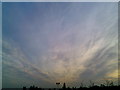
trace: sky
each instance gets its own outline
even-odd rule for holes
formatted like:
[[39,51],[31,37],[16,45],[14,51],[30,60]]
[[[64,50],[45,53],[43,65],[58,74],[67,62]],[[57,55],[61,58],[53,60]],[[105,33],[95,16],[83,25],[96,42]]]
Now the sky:
[[70,87],[74,86],[79,87],[81,82],[87,83],[91,80],[96,83],[100,83],[106,80],[111,80],[117,83],[118,73],[118,28],[117,24],[118,16],[118,10],[117,3],[103,2],[99,3],[95,2],[81,2],[77,3],[73,2],[71,3],[59,2],[46,2],[32,3],[28,2],[24,3],[2,3],[2,29],[3,27],[2,36],[2,67],[2,75],[3,85],[2,83],[3,88],[13,88],[25,86],[29,87],[31,85],[36,85],[42,87],[56,87],[55,83],[60,81],[61,85],[65,82]]

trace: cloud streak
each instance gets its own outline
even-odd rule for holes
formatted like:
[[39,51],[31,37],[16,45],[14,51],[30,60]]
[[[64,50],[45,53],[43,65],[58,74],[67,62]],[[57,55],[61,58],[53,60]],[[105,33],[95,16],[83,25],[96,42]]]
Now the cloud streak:
[[[25,82],[29,85],[34,83],[38,85],[46,86],[51,87],[58,81],[62,83],[66,81],[69,86],[75,85],[79,86],[75,82],[79,83],[83,80],[87,81],[92,79],[97,81],[105,79],[109,79],[116,80],[117,76],[116,72],[117,72],[118,49],[118,45],[117,37],[118,39],[117,13],[117,3],[24,3],[21,8],[21,4],[19,3],[8,5],[7,3],[3,5],[6,6],[3,10],[4,19],[3,30],[4,28],[3,35],[3,63],[5,70],[3,73],[4,83],[3,87],[8,87],[13,85],[6,85],[6,81],[9,79],[12,79],[12,73],[16,74],[13,80],[22,76],[27,75],[21,82]],[[7,69],[11,71],[11,74],[6,76]],[[6,19],[7,15],[12,18]],[[29,79],[31,81],[33,80],[34,82],[29,83]],[[13,81],[14,86],[16,85],[17,84]],[[10,27],[9,30],[6,26]],[[16,15],[14,12],[18,12]],[[6,77],[10,77],[7,80]],[[14,13],[16,16],[14,18]],[[12,12],[8,12],[12,10]],[[12,23],[8,22],[12,21]],[[9,35],[7,34],[9,31]],[[34,12],[31,11],[34,10]],[[21,73],[19,74],[16,73]]]

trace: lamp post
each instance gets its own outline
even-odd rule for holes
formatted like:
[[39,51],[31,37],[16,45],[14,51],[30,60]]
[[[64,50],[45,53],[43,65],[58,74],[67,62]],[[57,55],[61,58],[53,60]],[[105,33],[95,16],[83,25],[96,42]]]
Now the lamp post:
[[56,84],[58,89],[59,89],[59,87],[60,83],[58,81]]

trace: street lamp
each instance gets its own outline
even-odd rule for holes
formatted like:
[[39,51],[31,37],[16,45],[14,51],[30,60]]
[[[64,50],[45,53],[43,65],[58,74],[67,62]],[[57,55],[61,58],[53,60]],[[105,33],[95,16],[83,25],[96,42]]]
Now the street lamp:
[[59,87],[60,83],[58,81],[56,84],[58,89],[59,89]]

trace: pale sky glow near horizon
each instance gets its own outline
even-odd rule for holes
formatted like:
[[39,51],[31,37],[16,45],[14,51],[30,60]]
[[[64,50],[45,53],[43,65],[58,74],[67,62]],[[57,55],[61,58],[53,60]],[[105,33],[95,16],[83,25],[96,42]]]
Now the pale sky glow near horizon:
[[97,83],[101,83],[103,81],[107,80],[111,80],[117,82],[118,74],[118,21],[118,2],[98,2],[100,3],[94,2],[80,2],[74,3],[76,2],[67,3],[63,2],[59,3],[55,2],[46,2],[32,3],[28,2],[24,3],[2,3],[2,18],[3,20],[2,25],[3,29],[2,33],[3,39],[2,43],[3,69],[3,77],[2,75],[3,83],[3,88],[21,87],[24,86],[36,85],[42,87],[56,87],[55,83],[58,82],[62,83],[66,82],[67,85],[71,87],[74,86],[78,87],[82,81],[87,82],[91,80]]

